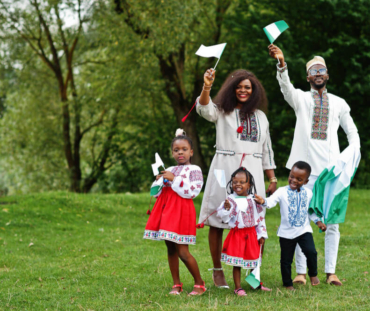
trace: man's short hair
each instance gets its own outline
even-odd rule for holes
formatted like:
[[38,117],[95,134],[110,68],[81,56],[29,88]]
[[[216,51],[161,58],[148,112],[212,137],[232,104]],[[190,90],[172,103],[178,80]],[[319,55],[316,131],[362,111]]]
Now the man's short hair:
[[302,170],[306,170],[308,174],[309,177],[311,173],[311,167],[307,162],[301,161],[296,162],[293,166],[292,169],[295,167],[297,167],[297,168]]

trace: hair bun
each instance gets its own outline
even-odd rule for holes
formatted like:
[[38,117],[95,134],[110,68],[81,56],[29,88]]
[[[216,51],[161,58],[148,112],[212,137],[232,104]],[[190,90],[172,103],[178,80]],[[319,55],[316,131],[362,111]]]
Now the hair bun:
[[180,128],[179,128],[176,130],[175,137],[180,136],[186,136],[186,134],[184,130]]

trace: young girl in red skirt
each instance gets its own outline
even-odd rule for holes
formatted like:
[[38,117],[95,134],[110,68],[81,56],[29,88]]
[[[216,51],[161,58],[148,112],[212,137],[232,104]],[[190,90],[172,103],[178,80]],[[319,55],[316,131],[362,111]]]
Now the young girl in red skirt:
[[174,286],[169,294],[174,295],[178,295],[183,291],[179,273],[179,257],[193,276],[195,282],[194,289],[189,295],[201,295],[206,291],[205,284],[200,275],[199,269],[196,260],[189,252],[188,245],[196,243],[196,212],[192,199],[196,197],[200,192],[203,184],[203,177],[201,169],[197,166],[190,163],[191,156],[193,155],[193,148],[191,139],[185,135],[184,130],[178,129],[176,135],[171,144],[172,154],[178,166],[170,167],[157,176],[157,181],[161,176],[166,180],[160,193],[156,195],[157,199],[145,228],[144,239],[161,240],[165,241],[167,248],[169,266],[172,275]]
[[[254,201],[253,192],[256,193],[253,176],[244,167],[240,167],[233,174],[227,186],[230,193],[226,200],[221,205],[218,209],[217,215],[224,223],[228,223],[231,229],[224,242],[221,256],[221,261],[233,266],[233,275],[235,286],[234,293],[239,296],[247,296],[246,292],[241,286],[241,268],[246,269],[255,269],[259,263],[261,248],[267,236],[263,207]],[[260,285],[260,290],[271,291],[269,289]]]

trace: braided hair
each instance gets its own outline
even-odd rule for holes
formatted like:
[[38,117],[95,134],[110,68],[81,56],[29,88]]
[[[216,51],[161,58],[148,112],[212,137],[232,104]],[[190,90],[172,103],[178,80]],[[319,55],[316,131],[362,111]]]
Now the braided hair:
[[248,191],[248,195],[257,193],[254,179],[253,175],[244,167],[239,167],[231,176],[231,178],[227,185],[227,192],[228,194],[232,194],[234,192],[232,188],[232,179],[239,173],[244,173],[246,176],[246,182],[248,182],[250,183],[250,187]]

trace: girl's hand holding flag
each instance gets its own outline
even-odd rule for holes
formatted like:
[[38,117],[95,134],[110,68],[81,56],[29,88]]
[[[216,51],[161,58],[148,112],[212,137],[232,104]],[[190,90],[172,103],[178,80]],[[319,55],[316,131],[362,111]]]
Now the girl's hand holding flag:
[[231,206],[229,201],[226,199],[224,205],[224,209],[228,211],[229,209],[230,211]]
[[175,177],[173,173],[169,171],[162,171],[161,174],[165,180],[173,181]]

